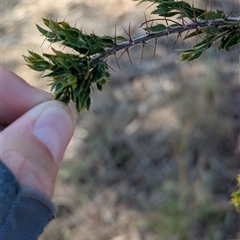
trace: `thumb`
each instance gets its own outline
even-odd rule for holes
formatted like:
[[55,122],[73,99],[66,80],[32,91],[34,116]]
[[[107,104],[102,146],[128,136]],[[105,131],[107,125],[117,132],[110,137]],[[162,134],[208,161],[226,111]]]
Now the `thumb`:
[[9,168],[17,178],[21,186],[33,188],[40,191],[51,198],[52,196],[57,175],[65,150],[72,136],[74,129],[74,122],[72,112],[63,103],[56,101],[47,101],[36,106],[27,112],[0,133],[1,139],[1,159]]

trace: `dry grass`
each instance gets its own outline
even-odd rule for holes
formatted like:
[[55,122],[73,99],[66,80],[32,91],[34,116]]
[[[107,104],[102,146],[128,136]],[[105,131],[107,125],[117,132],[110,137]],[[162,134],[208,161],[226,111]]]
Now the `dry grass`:
[[[239,74],[236,70],[238,62],[238,55],[236,47],[229,53],[210,52],[200,60],[192,63],[176,64],[178,55],[170,48],[167,50],[165,40],[159,41],[155,58],[152,60],[153,49],[151,43],[146,47],[143,62],[140,63],[141,49],[135,48],[130,51],[135,66],[130,65],[126,55],[120,62],[122,71],[117,69],[113,59],[109,63],[116,69],[109,84],[111,90],[105,89],[102,93],[94,92],[93,97],[93,105],[91,110],[76,117],[77,127],[73,138],[66,153],[56,186],[54,200],[59,208],[56,219],[52,221],[40,238],[42,240],[158,240],[212,240],[239,239],[238,217],[229,201],[230,195],[236,186],[235,177],[239,167],[238,136],[239,138],[240,100]],[[133,28],[143,19],[143,12],[146,6],[135,8],[135,3],[131,1],[76,1],[34,1],[5,1],[2,24],[3,64],[11,69],[35,85],[43,87],[46,83],[34,72],[29,70],[23,64],[22,54],[26,54],[27,50],[41,51],[39,47],[43,41],[35,28],[34,23],[41,24],[41,17],[66,18],[71,24],[77,22],[78,26],[100,33],[112,34],[115,23],[119,26],[119,34],[122,26],[127,27],[130,20]],[[133,34],[139,34],[138,28]],[[170,46],[174,39],[169,39]],[[44,43],[43,50],[48,47]]]

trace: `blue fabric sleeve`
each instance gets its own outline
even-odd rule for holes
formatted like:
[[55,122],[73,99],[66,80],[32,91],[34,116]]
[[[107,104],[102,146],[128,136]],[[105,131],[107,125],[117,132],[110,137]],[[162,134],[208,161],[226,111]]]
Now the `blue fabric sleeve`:
[[56,212],[56,208],[52,202],[44,195],[39,192],[32,189],[26,188],[22,188],[19,184],[14,176],[8,168],[0,161],[0,240],[33,240],[38,239],[39,235],[43,232],[44,228],[54,216]]

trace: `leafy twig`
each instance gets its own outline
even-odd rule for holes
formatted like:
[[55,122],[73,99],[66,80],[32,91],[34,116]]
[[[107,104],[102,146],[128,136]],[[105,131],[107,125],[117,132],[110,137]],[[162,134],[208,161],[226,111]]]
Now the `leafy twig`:
[[[187,32],[183,40],[194,38],[200,35],[202,39],[192,47],[188,49],[180,49],[180,61],[191,61],[197,59],[205,51],[211,47],[217,42],[220,49],[229,51],[230,47],[240,43],[240,17],[234,18],[225,15],[222,10],[210,11],[196,8],[183,1],[167,0],[142,0],[140,3],[148,1],[157,4],[156,9],[151,13],[160,17],[148,21],[145,16],[145,22],[140,25],[140,27],[146,26],[143,30],[147,31],[144,35],[132,38],[130,34],[130,24],[128,31],[124,30],[128,36],[128,39],[122,36],[116,36],[116,29],[114,37],[108,36],[98,36],[93,33],[89,34],[84,33],[83,31],[71,26],[65,21],[59,22],[49,19],[42,19],[48,30],[37,25],[38,30],[43,34],[50,43],[60,42],[64,45],[74,50],[72,54],[59,51],[52,48],[54,54],[49,54],[43,53],[43,57],[29,50],[29,55],[24,57],[29,67],[37,71],[48,72],[44,77],[51,77],[52,81],[51,85],[55,95],[55,98],[68,104],[72,99],[76,104],[76,110],[79,112],[84,109],[89,109],[91,102],[91,89],[94,84],[101,91],[110,76],[110,72],[109,67],[105,61],[109,56],[114,55],[118,65],[116,53],[123,50],[122,54],[127,53],[131,62],[129,48],[141,44],[145,46],[146,42],[155,39],[154,55],[156,50],[156,44],[158,39],[172,34],[178,34],[177,39],[183,32]],[[147,25],[151,21],[151,26]]]
[[[126,41],[120,44],[118,44],[106,50],[106,51],[99,55],[93,58],[91,61],[93,64],[99,61],[103,61],[104,60],[113,54],[120,51],[151,40],[160,38],[169,35],[173,34],[178,33],[180,34],[184,32],[189,31],[196,29],[211,28],[209,27],[219,28],[228,27],[231,25],[235,26],[236,22],[240,22],[240,18],[230,18],[226,20],[221,19],[209,20],[196,21],[192,23],[187,24],[178,26],[167,27],[163,25],[164,26],[161,27],[165,29],[158,31],[151,31],[151,32],[141,36],[134,38],[133,37],[131,41]],[[215,42],[218,39],[214,39]]]

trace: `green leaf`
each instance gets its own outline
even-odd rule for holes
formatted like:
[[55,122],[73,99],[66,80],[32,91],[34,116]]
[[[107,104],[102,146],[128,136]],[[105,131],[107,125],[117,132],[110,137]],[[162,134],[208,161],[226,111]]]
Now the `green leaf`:
[[49,61],[44,60],[44,58],[37,54],[32,51],[29,51],[29,56],[23,56],[25,60],[26,61],[28,66],[32,69],[38,71],[44,71],[51,68],[52,65],[48,62]]
[[61,97],[59,96],[63,94],[62,93],[65,88],[65,87],[62,82],[55,82],[57,83],[52,85],[52,90],[54,88],[55,93],[54,91],[54,93],[57,97],[57,98]]
[[36,25],[36,26],[39,31],[40,32],[45,36],[47,36],[50,32],[44,29],[37,24]]
[[36,59],[43,60],[42,56],[41,56],[38,54],[34,52],[29,50],[28,52],[29,52],[31,58],[35,60]]
[[202,28],[202,32],[204,32],[204,33],[213,35],[214,34],[218,34],[222,32],[222,29],[221,28],[213,27],[204,27],[206,28]]
[[200,52],[196,52],[193,54],[192,55],[188,60],[188,61],[192,61],[198,58],[202,55],[203,51],[198,51]]
[[55,21],[50,19],[49,21],[48,19],[48,25],[46,26],[50,27],[48,28],[52,30],[52,32],[56,32],[57,33],[61,31],[62,29],[60,25]]
[[224,17],[225,16],[223,12],[219,10],[215,11],[211,11],[213,10],[206,12],[205,12],[199,16],[198,15],[198,19],[207,20],[216,19],[220,19]]
[[163,8],[159,9],[156,9],[151,12],[151,14],[152,14],[155,15],[153,14],[161,16],[165,16],[165,14],[168,14],[169,9],[167,8]]
[[122,36],[116,36],[116,41],[118,41],[123,42],[128,40],[128,39]]
[[190,61],[192,61],[198,58],[202,55],[203,51],[199,51],[197,52],[191,51],[193,52],[184,53],[186,52],[181,53],[179,58],[179,62]]
[[50,24],[50,20],[45,18],[43,18],[43,22],[48,28]]
[[169,12],[164,14],[164,17],[171,17],[175,16],[179,14],[181,14],[181,12],[179,11],[172,11],[174,12]]
[[63,40],[62,38],[55,33],[48,31],[44,29],[38,25],[36,25],[40,33],[41,33],[46,37],[47,41],[52,42],[50,43],[54,42],[58,42]]
[[109,47],[113,46],[114,40],[113,42],[113,37],[108,36],[104,36],[101,38],[103,43],[105,46],[105,47]]
[[211,47],[214,42],[216,37],[213,35],[206,35],[198,44],[194,45],[194,47],[192,48],[200,50],[205,50]]
[[63,21],[58,23],[64,28],[67,29],[71,29],[71,27],[67,22]]
[[158,5],[156,10],[152,11],[152,14],[158,14],[159,16],[170,17],[177,15],[180,15],[179,18],[188,17],[188,18],[192,18],[197,15],[198,15],[203,12],[198,13],[200,9],[198,9],[192,8],[191,5],[183,1],[160,1],[160,4]]
[[91,98],[88,98],[86,102],[86,109],[89,110],[90,108],[91,102]]
[[240,44],[240,32],[233,32],[229,34],[224,38],[222,38],[220,44],[220,48],[225,50],[228,51],[231,49],[229,48],[235,45]]
[[[156,32],[162,31],[168,28],[163,24],[158,24],[149,28],[151,30],[149,31]],[[147,27],[146,29],[145,27],[144,30],[148,31]]]
[[47,77],[52,78],[60,77],[65,76],[63,75],[67,72],[62,68],[60,68],[58,69],[53,71],[43,76],[43,77]]
[[86,42],[84,40],[80,41],[79,41],[81,37],[81,32],[79,30],[75,29],[63,29],[63,31],[61,32],[63,32],[66,39],[68,41],[73,44],[74,44],[78,43],[79,45],[82,44],[86,44]]
[[190,33],[189,33],[186,35],[185,36],[183,39],[184,40],[194,37],[198,36],[196,35],[201,35],[203,33],[202,29],[198,29],[194,31]]
[[57,64],[56,55],[49,54],[43,53],[43,56],[49,59],[52,63],[53,64]]

